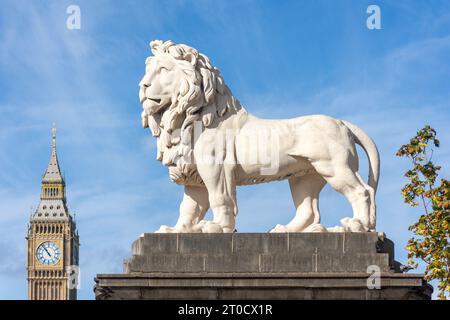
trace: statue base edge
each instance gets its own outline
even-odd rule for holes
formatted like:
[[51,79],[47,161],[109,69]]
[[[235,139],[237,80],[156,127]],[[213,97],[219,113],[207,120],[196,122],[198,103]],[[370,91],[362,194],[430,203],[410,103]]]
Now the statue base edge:
[[309,273],[285,274],[207,274],[191,274],[99,274],[96,279],[95,294],[97,300],[427,300],[431,299],[432,288],[423,279],[423,274],[381,274],[381,289],[368,289],[367,282],[368,274],[334,273],[313,274]]
[[[433,289],[424,279],[422,274],[405,274],[400,271],[400,264],[394,260],[394,244],[382,234],[374,232],[366,233],[304,233],[278,234],[256,233],[212,234],[144,234],[132,244],[132,257],[124,262],[124,274],[98,274],[95,280],[95,296],[97,300],[118,300],[122,299],[139,300],[335,300],[430,300]],[[374,273],[368,269],[377,266],[380,273],[379,283],[369,278]],[[379,288],[369,289],[371,285]]]

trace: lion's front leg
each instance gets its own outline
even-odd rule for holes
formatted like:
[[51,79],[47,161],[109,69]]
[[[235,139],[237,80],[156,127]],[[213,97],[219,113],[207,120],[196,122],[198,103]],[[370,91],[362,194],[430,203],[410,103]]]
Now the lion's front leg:
[[204,187],[185,186],[183,199],[180,205],[180,214],[177,222],[174,227],[169,227],[164,225],[156,232],[161,233],[178,233],[201,232],[201,225],[197,224],[203,219],[205,214],[209,208],[208,195],[208,190]]
[[236,187],[233,170],[233,166],[221,165],[213,165],[211,166],[199,166],[198,169],[208,191],[209,199],[209,203],[212,210],[214,218],[213,221],[201,221],[200,224],[203,233],[230,233],[235,231],[235,221],[237,213],[236,196]]
[[213,212],[213,221],[200,221],[199,225],[202,233],[230,233],[235,231],[235,221],[237,213],[236,196],[236,181],[235,172],[236,164],[234,136],[221,129],[212,129],[203,131],[197,140],[194,150],[194,155],[197,166],[197,171],[201,178],[208,192],[209,205]]

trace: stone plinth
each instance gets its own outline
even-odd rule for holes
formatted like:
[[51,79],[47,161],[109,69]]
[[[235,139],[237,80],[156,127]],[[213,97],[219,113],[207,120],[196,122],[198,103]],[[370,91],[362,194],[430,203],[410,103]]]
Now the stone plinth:
[[[420,274],[404,274],[399,271],[399,265],[394,258],[394,247],[391,241],[376,233],[241,233],[232,234],[145,234],[132,244],[132,257],[124,263],[124,274],[97,274],[95,292],[97,299],[300,299],[430,299],[432,290]],[[372,275],[374,268],[368,266],[377,266],[381,274],[381,289],[369,289],[367,283],[368,277]]]

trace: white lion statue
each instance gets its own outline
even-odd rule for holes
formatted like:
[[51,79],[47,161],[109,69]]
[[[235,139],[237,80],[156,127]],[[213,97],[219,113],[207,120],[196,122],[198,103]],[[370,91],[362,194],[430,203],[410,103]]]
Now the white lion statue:
[[[227,87],[218,69],[212,66],[208,57],[189,46],[168,41],[152,41],[150,45],[153,56],[146,59],[145,75],[140,83],[139,97],[143,108],[142,123],[144,128],[149,127],[157,142],[157,159],[169,168],[170,178],[178,184],[184,185],[184,194],[177,223],[174,227],[162,226],[157,232],[227,233],[234,232],[237,214],[236,187],[284,179],[288,179],[296,210],[295,216],[288,224],[275,226],[270,232],[365,232],[375,230],[376,219],[375,194],[379,177],[379,154],[376,146],[370,137],[353,123],[323,115],[312,115],[284,120],[260,119],[248,113]],[[326,183],[346,197],[351,204],[354,217],[341,219],[342,225],[327,229],[320,224],[319,193]],[[369,178],[366,184],[358,173],[359,162],[355,144],[359,144],[366,152],[369,162]],[[210,207],[213,213],[213,221],[204,220],[205,214]]]

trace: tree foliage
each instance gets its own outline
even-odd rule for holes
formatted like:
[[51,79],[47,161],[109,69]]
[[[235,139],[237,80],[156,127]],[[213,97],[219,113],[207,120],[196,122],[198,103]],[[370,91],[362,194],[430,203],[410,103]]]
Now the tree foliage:
[[441,167],[432,163],[433,147],[439,148],[439,142],[434,129],[427,125],[417,132],[416,136],[411,139],[409,143],[401,146],[396,155],[408,158],[412,163],[412,168],[405,173],[409,181],[402,189],[402,195],[405,202],[413,207],[419,207],[423,209],[418,221],[408,228],[413,234],[407,245],[409,263],[412,267],[417,268],[417,260],[422,260],[426,263],[425,277],[426,281],[438,280],[438,298],[443,299],[450,297],[450,284],[449,279],[450,257],[450,182],[443,178],[438,179],[438,173]]

